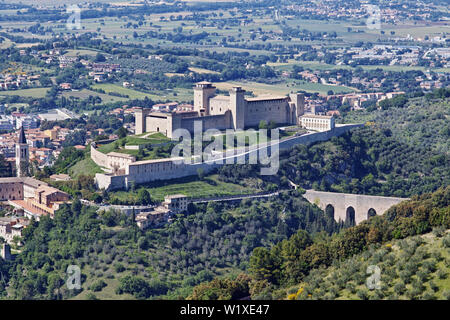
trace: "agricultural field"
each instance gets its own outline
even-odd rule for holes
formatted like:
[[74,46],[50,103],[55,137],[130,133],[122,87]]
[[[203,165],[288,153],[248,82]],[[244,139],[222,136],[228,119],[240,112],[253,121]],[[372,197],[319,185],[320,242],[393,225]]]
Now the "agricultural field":
[[31,88],[29,89],[23,89],[4,91],[0,91],[0,97],[3,96],[11,96],[16,95],[24,97],[39,98],[44,98],[46,94],[50,88]]
[[72,49],[67,51],[64,56],[74,57],[82,55],[93,56],[94,56],[100,51],[95,51],[91,49]]
[[298,80],[286,80],[286,81],[271,84],[259,83],[251,81],[234,81],[215,83],[216,87],[221,90],[228,90],[235,86],[240,86],[244,89],[252,92],[256,96],[267,94],[280,95],[286,95],[293,92],[303,91],[310,92],[317,92],[321,94],[326,95],[329,90],[331,90],[335,93],[347,93],[357,91],[357,89],[342,86],[326,85],[318,83],[314,83]]
[[[135,90],[121,86],[116,84],[104,83],[92,85],[92,89],[100,89],[105,91],[105,93],[117,93],[124,96],[124,97],[107,96],[111,99],[116,100],[141,99],[148,98],[155,101],[168,100],[172,101],[185,102],[191,101],[193,92],[191,89],[178,88],[171,90],[167,90],[164,92],[146,93]],[[96,93],[97,96],[102,94]]]
[[87,89],[81,89],[83,90],[75,91],[65,91],[61,93],[61,97],[62,96],[66,98],[70,98],[72,97],[76,99],[80,99],[82,100],[86,99],[90,96],[94,96],[93,97],[97,96],[101,98],[103,103],[111,103],[121,101],[125,101],[129,99],[125,97],[114,96],[106,94],[100,93]]

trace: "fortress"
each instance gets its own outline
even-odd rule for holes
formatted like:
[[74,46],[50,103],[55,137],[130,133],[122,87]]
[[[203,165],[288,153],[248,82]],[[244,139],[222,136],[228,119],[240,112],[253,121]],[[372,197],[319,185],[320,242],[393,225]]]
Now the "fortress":
[[[270,145],[270,150],[274,146],[280,150],[290,149],[297,144],[306,144],[327,140],[334,136],[340,135],[353,128],[363,126],[359,124],[335,125],[333,117],[312,115],[304,115],[304,94],[296,93],[285,96],[263,96],[254,98],[244,97],[245,90],[240,87],[233,87],[229,92],[229,96],[216,95],[216,89],[210,82],[200,82],[194,86],[194,105],[192,111],[160,112],[154,112],[149,108],[140,109],[135,113],[136,129],[136,134],[141,134],[149,132],[159,132],[173,139],[175,130],[181,128],[194,133],[194,123],[202,122],[202,130],[214,129],[221,130],[231,129],[236,130],[258,127],[261,121],[270,122],[280,125],[293,125],[302,126],[308,130],[318,131],[300,135],[291,136],[279,141],[271,141],[266,147]],[[247,151],[232,149],[232,155],[227,154],[210,161],[196,161],[192,163],[183,163],[181,157],[136,161],[135,157],[123,153],[111,152],[107,154],[100,152],[95,144],[91,144],[91,159],[104,169],[105,173],[97,173],[95,178],[98,187],[108,190],[127,189],[133,184],[142,184],[154,181],[181,178],[198,174],[199,170],[208,173],[224,164],[220,160],[226,160],[226,164],[239,163],[247,163],[251,157],[261,155],[262,151],[258,146],[249,147]]]
[[183,128],[194,132],[194,121],[201,121],[203,130],[214,129],[222,130],[229,129],[243,129],[253,127],[257,127],[261,121],[266,121],[268,124],[271,120],[277,124],[283,124],[294,125],[299,124],[299,117],[303,115],[304,111],[304,95],[300,93],[295,93],[288,96],[262,96],[254,98],[248,98],[244,96],[245,92],[241,87],[233,87],[229,92],[229,96],[220,95],[216,95],[216,88],[209,82],[199,82],[194,88],[194,106],[193,111],[175,112],[169,113],[155,112],[151,112],[147,109],[141,109],[135,113],[136,129],[136,134],[141,134],[147,132],[161,132],[171,139],[174,131],[179,128]]

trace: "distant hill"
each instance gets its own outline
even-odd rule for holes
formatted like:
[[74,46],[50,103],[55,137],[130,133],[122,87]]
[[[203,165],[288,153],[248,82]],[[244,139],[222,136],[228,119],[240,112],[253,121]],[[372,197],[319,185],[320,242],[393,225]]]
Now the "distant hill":
[[[450,233],[443,231],[450,229],[450,187],[440,189],[434,193],[415,197],[390,208],[384,215],[372,217],[356,226],[348,228],[330,236],[322,235],[311,236],[305,230],[300,230],[288,239],[281,241],[270,248],[260,247],[254,249],[249,262],[248,273],[233,279],[217,278],[210,282],[203,283],[195,287],[190,299],[229,299],[249,296],[253,299],[382,299],[386,298],[395,299],[450,299],[449,269],[450,265]],[[365,285],[368,278],[372,279],[373,274],[366,272],[369,265],[380,268],[380,282],[370,282],[380,285],[379,289],[369,290]]]

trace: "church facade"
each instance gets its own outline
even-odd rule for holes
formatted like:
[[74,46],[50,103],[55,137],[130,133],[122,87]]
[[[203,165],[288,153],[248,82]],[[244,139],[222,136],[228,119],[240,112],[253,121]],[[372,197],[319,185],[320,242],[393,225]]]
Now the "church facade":
[[216,95],[216,88],[209,82],[199,82],[194,88],[194,107],[193,111],[175,112],[170,113],[152,112],[148,109],[141,109],[137,111],[135,115],[136,127],[136,134],[141,134],[147,132],[161,132],[171,139],[175,130],[181,128],[194,132],[194,122],[201,121],[203,130],[214,129],[222,130],[229,129],[243,129],[253,127],[257,127],[262,120],[268,123],[272,121],[278,124],[294,125],[299,124],[299,117],[303,115],[304,111],[304,95],[299,93],[291,94],[288,96],[273,96],[245,97],[245,91],[240,87],[233,87],[229,92],[229,96],[221,95]]

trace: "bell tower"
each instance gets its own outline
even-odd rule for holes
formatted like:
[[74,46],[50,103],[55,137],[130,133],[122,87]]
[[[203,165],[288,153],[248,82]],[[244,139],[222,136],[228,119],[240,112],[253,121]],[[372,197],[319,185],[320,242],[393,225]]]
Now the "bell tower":
[[20,177],[27,176],[28,172],[29,154],[29,148],[26,139],[24,130],[22,125],[20,129],[19,134],[19,138],[18,143],[17,143],[15,148],[16,162],[16,168],[17,176]]

